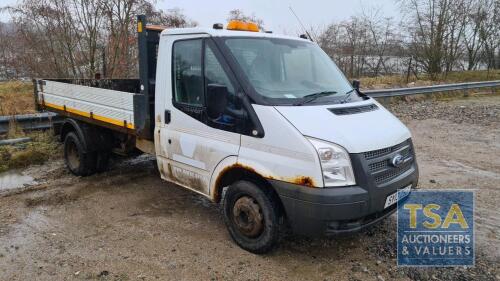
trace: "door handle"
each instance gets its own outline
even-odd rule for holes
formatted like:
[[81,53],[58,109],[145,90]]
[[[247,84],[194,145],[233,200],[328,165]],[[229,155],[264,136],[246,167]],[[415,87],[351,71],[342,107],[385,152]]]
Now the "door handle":
[[171,111],[169,110],[165,110],[165,123],[168,124],[171,122]]

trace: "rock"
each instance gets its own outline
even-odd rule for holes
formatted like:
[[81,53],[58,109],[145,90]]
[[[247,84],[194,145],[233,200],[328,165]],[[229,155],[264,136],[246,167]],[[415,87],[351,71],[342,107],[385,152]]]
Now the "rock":
[[109,271],[105,270],[103,271],[101,271],[98,276],[98,277],[102,277],[107,276],[109,275]]
[[436,182],[436,180],[432,179],[431,178],[430,183],[431,183],[435,184]]
[[380,281],[385,281],[385,278],[381,275],[377,275],[377,280]]

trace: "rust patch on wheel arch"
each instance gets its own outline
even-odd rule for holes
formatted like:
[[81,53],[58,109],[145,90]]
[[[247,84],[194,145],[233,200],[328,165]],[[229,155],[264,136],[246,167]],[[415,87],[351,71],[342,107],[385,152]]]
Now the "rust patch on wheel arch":
[[314,188],[315,186],[313,179],[309,177],[302,176],[294,178],[292,182],[296,184],[305,186],[309,187]]
[[290,179],[277,178],[270,176],[263,175],[255,171],[255,169],[249,166],[240,163],[236,163],[232,165],[224,168],[219,174],[215,182],[213,197],[214,200],[217,201],[220,199],[219,188],[220,183],[225,173],[233,169],[240,168],[251,172],[261,176],[266,179],[273,180],[278,180],[286,182],[304,186],[312,188],[316,188],[314,181],[311,177],[304,176],[300,176]]
[[222,169],[220,173],[219,173],[215,182],[213,195],[212,199],[215,201],[219,201],[220,199],[220,192],[219,188],[222,179],[227,172],[233,169],[237,169],[238,168],[246,170],[254,173],[260,175],[260,174],[255,171],[256,170],[251,167],[247,166],[240,163],[236,163]]

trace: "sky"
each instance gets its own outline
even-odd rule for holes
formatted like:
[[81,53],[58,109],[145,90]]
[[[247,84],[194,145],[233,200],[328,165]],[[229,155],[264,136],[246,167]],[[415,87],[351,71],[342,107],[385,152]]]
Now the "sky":
[[[289,10],[290,5],[306,27],[322,28],[334,21],[339,21],[347,19],[352,16],[361,14],[363,10],[372,11],[379,8],[382,15],[397,18],[399,13],[395,0],[352,0],[348,1],[344,0],[287,0],[283,1],[277,0],[258,0],[246,1],[234,0],[230,1],[226,0],[213,0],[209,1],[191,0],[157,0],[156,3],[157,8],[164,10],[175,8],[179,8],[190,18],[198,22],[200,26],[207,27],[211,27],[215,23],[226,23],[229,10],[240,9],[249,15],[254,14],[258,17],[264,20],[264,25],[266,29],[278,33],[295,34],[300,33],[302,29],[297,20]],[[16,0],[0,0],[0,6],[11,5],[15,4]],[[0,21],[8,21],[9,15],[5,13],[0,14]]]

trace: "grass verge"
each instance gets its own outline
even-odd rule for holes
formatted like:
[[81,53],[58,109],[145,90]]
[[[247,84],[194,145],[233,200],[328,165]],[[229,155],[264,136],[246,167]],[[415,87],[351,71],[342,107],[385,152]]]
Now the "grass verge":
[[[44,132],[33,132],[24,136],[32,138],[32,142],[16,145],[0,146],[0,173],[11,169],[24,168],[33,165],[39,165],[44,163],[47,161],[61,157],[61,151],[59,148],[59,144],[51,131]],[[18,135],[17,137],[22,137]]]
[[6,82],[0,82],[0,116],[9,115],[36,113],[34,102],[33,91],[33,84],[28,82],[12,81]]

